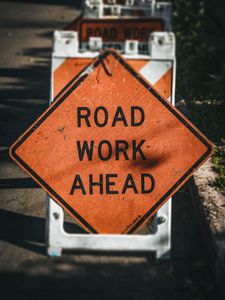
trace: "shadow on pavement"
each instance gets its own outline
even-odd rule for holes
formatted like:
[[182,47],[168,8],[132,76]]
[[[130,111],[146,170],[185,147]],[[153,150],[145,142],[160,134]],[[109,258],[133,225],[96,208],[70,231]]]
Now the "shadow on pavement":
[[[0,271],[0,286],[4,286],[3,293],[7,298],[2,299],[40,299],[46,297],[53,299],[118,299],[150,299],[155,300],[174,299],[185,300],[198,299],[211,300],[214,286],[206,257],[206,250],[203,245],[196,219],[193,215],[190,219],[190,213],[192,206],[189,200],[187,190],[183,189],[174,197],[172,233],[172,259],[155,263],[151,256],[141,255],[136,253],[122,254],[114,254],[107,252],[96,254],[87,253],[65,254],[60,258],[48,258],[44,256],[46,252],[44,236],[45,232],[45,219],[38,217],[28,216],[5,210],[0,210],[0,239],[9,243],[25,248],[43,255],[39,258],[23,261],[18,272]],[[66,232],[79,232],[79,228],[74,224],[65,225]]]
[[0,179],[0,189],[14,189],[21,188],[25,189],[30,188],[40,188],[40,186],[31,178],[3,178],[5,179]]
[[[96,257],[88,258],[83,257],[81,261],[77,260],[65,259],[59,261],[51,259],[46,263],[51,270],[43,276],[36,275],[39,269],[46,270],[42,260],[39,261],[32,265],[25,265],[26,273],[19,273],[12,274],[4,272],[0,274],[0,281],[8,283],[7,289],[10,289],[10,282],[15,282],[12,290],[11,297],[18,296],[14,299],[28,299],[29,296],[33,299],[39,299],[47,297],[50,299],[140,299],[179,299],[171,297],[174,292],[174,285],[169,277],[167,271],[163,276],[162,267],[160,271],[156,271],[156,266],[151,264],[146,259],[142,258],[136,262],[122,257],[116,263],[108,257],[104,260],[100,260]],[[163,289],[160,288],[162,281],[162,275],[164,280]],[[184,293],[181,289],[180,296],[182,297]],[[189,298],[180,298],[184,300]]]
[[[0,240],[13,244],[31,251],[41,254],[46,255],[45,234],[45,219],[43,218],[25,215],[6,210],[0,209]],[[75,232],[80,233],[84,231],[75,224],[67,222],[64,222],[64,228],[68,233]]]
[[48,105],[50,74],[50,65],[35,65],[34,67],[28,66],[21,68],[1,68],[0,71],[1,77],[10,78],[10,88],[3,84],[2,83],[0,93],[0,117],[1,139],[1,146],[8,147],[28,128],[47,107]]
[[[72,7],[77,9],[81,9],[82,0],[8,0],[8,2],[12,2],[21,3],[19,2],[28,3],[40,4],[45,5],[43,4],[50,5],[61,5],[72,6]],[[0,2],[4,2],[4,0],[0,0]]]
[[44,243],[45,221],[43,218],[28,216],[13,212],[1,209],[0,212],[0,239],[16,245],[30,250],[39,253],[44,254],[46,253]]

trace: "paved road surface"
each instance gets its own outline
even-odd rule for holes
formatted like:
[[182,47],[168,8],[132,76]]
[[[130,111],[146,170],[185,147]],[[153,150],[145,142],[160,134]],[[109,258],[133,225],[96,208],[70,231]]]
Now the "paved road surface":
[[[0,248],[0,299],[7,299],[73,299],[174,299],[210,299],[214,287],[207,259],[207,250],[202,242],[200,229],[186,188],[182,189],[176,196],[173,203],[172,260],[155,263],[151,256],[137,255],[112,255],[112,253],[104,253],[97,255],[82,253],[75,255],[66,254],[60,259],[47,258],[44,240],[45,212],[45,193],[41,189],[29,188],[17,189],[18,184],[26,184],[27,175],[22,171],[8,158],[7,149],[16,139],[44,110],[48,104],[51,44],[52,30],[61,28],[76,17],[79,12],[79,4],[71,5],[72,1],[34,1],[0,1],[0,100]],[[10,188],[3,188],[7,184]]]

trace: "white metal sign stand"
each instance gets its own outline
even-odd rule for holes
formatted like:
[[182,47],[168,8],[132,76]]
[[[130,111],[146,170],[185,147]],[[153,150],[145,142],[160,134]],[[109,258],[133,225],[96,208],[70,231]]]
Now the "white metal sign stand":
[[[157,258],[167,258],[170,256],[171,242],[171,199],[165,204],[160,209],[152,221],[152,229],[150,234],[119,235],[103,234],[78,234],[80,233],[68,234],[64,229],[64,214],[63,210],[55,201],[48,197],[47,202],[46,237],[47,247],[47,251],[50,256],[60,256],[63,249],[68,249],[78,251],[102,251],[145,252],[155,252]],[[176,71],[175,48],[175,39],[173,33],[169,32],[153,32],[149,39],[149,52],[144,55],[138,55],[138,41],[126,41],[124,45],[124,52],[123,56],[127,59],[129,64],[129,59],[141,59],[146,60],[146,63],[140,72],[152,85],[172,67],[172,93],[168,100],[175,104],[175,77]],[[102,46],[102,42],[101,38],[90,38],[89,43],[90,51],[79,51],[78,32],[66,31],[56,31],[54,39],[54,51],[52,56],[51,87],[51,95],[50,104],[53,100],[53,73],[63,62],[67,58],[76,57],[81,58],[93,58],[97,57]],[[101,1],[96,0],[94,1],[86,1],[86,7],[88,4],[88,12],[90,15],[90,3],[99,3],[102,5]],[[155,1],[138,1],[141,2],[147,2],[152,4]],[[134,4],[136,1],[126,1]],[[155,6],[151,6],[151,12],[154,7]],[[87,68],[84,72],[89,72]]]

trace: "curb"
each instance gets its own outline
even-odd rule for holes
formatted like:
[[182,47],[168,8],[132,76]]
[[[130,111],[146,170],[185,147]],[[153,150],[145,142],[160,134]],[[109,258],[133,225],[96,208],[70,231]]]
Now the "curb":
[[[205,244],[208,254],[210,266],[214,277],[217,290],[218,290],[219,298],[225,299],[225,195],[216,185],[216,181],[217,175],[214,170],[210,159],[200,167],[194,174],[188,182],[188,186],[192,202],[198,216]],[[185,100],[177,102],[176,106],[186,117],[190,118],[190,116]]]
[[202,230],[204,241],[208,251],[210,265],[215,281],[217,290],[221,300],[225,298],[225,286],[224,288],[225,280],[225,197],[219,189],[215,186],[216,174],[213,170],[213,166],[211,160],[208,160],[194,175],[189,182],[188,185],[193,204],[199,218],[200,224]]

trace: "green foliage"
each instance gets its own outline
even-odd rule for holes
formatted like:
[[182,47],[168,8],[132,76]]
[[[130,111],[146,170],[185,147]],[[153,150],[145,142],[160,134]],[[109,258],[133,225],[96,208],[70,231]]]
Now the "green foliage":
[[178,90],[182,91],[182,95],[187,99],[191,98],[206,99],[213,97],[213,99],[224,100],[225,94],[225,87],[224,83],[225,77],[225,38],[224,28],[218,24],[207,9],[204,1],[200,0],[176,0],[174,3],[174,13],[173,17],[174,21],[174,29],[176,34],[178,50],[177,54],[178,62],[178,74],[181,76],[182,80],[177,81],[177,86]]
[[214,156],[213,157],[213,161],[212,159],[216,172],[217,170],[218,176],[219,174],[217,181],[219,182],[217,182],[220,187],[225,187],[225,140],[223,140],[223,145],[221,146],[216,147]]
[[220,0],[216,3],[211,0],[174,0],[173,27],[176,35],[177,45],[177,94],[177,98],[181,97],[186,100],[191,113],[191,117],[193,122],[217,145],[213,161],[215,168],[218,173],[218,182],[219,186],[225,189],[224,147],[225,133],[225,21],[224,17],[225,5],[225,1]]

